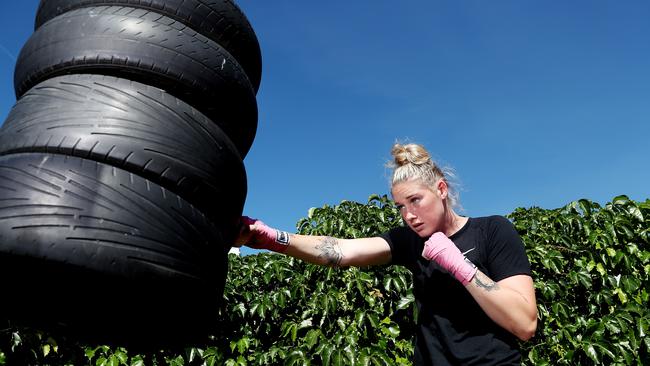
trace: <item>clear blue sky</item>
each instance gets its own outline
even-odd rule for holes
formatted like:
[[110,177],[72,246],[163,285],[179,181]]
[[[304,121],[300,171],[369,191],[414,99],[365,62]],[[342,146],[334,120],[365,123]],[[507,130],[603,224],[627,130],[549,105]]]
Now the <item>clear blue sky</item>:
[[[507,214],[517,207],[556,208],[578,198],[588,198],[602,204],[622,193],[641,201],[650,196],[650,1],[451,1],[332,0],[325,2],[240,0],[239,4],[253,25],[262,47],[263,75],[258,100],[260,115],[257,137],[246,160],[249,187],[245,212],[278,228],[293,230],[298,219],[305,216],[309,208],[347,200],[365,201],[371,193],[389,193],[386,164],[391,144],[397,139],[423,143],[441,163],[454,167],[462,183],[461,198],[465,215]],[[0,17],[0,110],[2,121],[15,101],[12,81],[15,58],[31,33],[37,0],[5,1]]]

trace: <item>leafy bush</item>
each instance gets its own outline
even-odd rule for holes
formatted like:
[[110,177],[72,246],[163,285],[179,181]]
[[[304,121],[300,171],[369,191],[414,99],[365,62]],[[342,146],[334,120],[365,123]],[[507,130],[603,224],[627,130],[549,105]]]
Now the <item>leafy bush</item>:
[[[264,253],[244,257],[230,256],[231,266],[223,303],[218,310],[223,320],[221,327],[207,344],[180,352],[164,351],[142,355],[131,355],[123,348],[89,347],[38,331],[8,327],[0,332],[0,365],[62,365],[66,364],[121,365],[301,365],[312,364],[335,365],[408,365],[411,359],[415,311],[410,272],[398,266],[339,269],[315,266],[281,255]],[[650,364],[648,356],[650,350],[648,296],[650,268],[650,200],[635,202],[621,195],[603,207],[589,200],[579,200],[559,209],[519,208],[509,215],[523,239],[533,268],[540,320],[536,336],[530,341],[522,344],[524,363],[538,365],[552,364],[577,365],[602,364],[639,365]],[[375,235],[402,223],[398,211],[386,196],[373,195],[366,204],[345,201],[338,205],[312,209],[306,218],[298,222],[298,232],[349,238]]]
[[638,204],[624,196],[619,196],[603,207],[594,202],[582,199],[556,210],[545,210],[540,208],[518,209],[509,215],[524,240],[532,267],[537,295],[540,322],[536,336],[532,342],[523,345],[530,363],[536,365],[556,364],[565,365],[603,364],[610,365],[649,364],[650,338],[649,334],[650,314],[648,309],[650,262],[650,199]]

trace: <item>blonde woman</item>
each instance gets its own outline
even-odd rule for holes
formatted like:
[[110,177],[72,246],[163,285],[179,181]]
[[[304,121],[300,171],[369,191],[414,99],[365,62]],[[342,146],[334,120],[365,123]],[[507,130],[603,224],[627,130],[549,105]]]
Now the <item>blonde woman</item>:
[[537,324],[537,311],[534,287],[529,264],[522,241],[511,223],[503,216],[475,217],[461,216],[454,211],[457,198],[446,174],[432,160],[425,148],[416,144],[395,144],[392,149],[394,164],[391,187],[392,196],[406,225],[389,231],[378,237],[350,239],[292,234],[274,229],[257,220],[244,217],[244,230],[237,242],[255,248],[272,250],[316,264],[340,267],[391,264],[406,266],[413,274],[414,292],[419,313],[415,343],[414,365],[519,365],[521,359],[517,340],[526,341],[534,335]]

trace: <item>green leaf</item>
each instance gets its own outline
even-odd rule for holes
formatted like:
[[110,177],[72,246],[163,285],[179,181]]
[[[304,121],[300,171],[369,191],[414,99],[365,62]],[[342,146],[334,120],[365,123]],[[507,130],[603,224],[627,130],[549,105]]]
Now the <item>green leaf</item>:
[[646,337],[650,323],[650,319],[649,321],[648,318],[642,318],[637,322],[639,337],[643,338]]
[[614,291],[614,293],[618,295],[619,301],[623,304],[627,303],[627,295],[620,289],[622,288],[616,288]]
[[92,359],[95,355],[97,349],[95,347],[95,349],[87,347],[84,349],[84,353],[86,357],[88,360],[92,360]]
[[332,354],[332,352],[333,348],[328,344],[324,343],[317,347],[316,352],[320,357],[322,361],[323,366],[329,366],[331,362]]
[[337,366],[344,366],[344,357],[340,349],[339,349],[332,351],[332,365]]
[[369,314],[368,313],[367,318],[373,328],[377,328],[379,326],[380,322],[378,316],[374,314]]
[[370,364],[370,357],[367,351],[367,349],[362,350],[362,351],[357,359],[357,363],[356,364],[360,366],[369,366]]
[[399,336],[400,332],[399,328],[396,326],[390,326],[388,327],[382,328],[382,331],[387,334],[391,336],[391,337],[395,337]]
[[598,364],[600,363],[598,355],[593,344],[587,344],[583,345],[583,350],[591,360]]
[[628,196],[626,195],[619,195],[615,197],[614,197],[612,201],[613,204],[616,205],[625,205],[631,202]]
[[18,332],[14,332],[12,333],[11,342],[11,348],[12,352],[14,351],[16,347],[20,346],[22,343],[22,339],[19,333]]
[[185,361],[182,356],[178,356],[166,362],[170,366],[183,366],[185,365]]
[[246,313],[246,308],[244,304],[242,303],[238,303],[240,304],[235,305],[232,310],[233,312],[237,312],[242,315],[240,316],[243,317],[244,317]]
[[415,299],[413,294],[408,294],[408,295],[401,297],[398,303],[397,304],[397,309],[398,309],[402,310],[408,308],[413,302],[414,304]]
[[346,327],[347,329],[347,325],[346,323],[343,319],[339,318],[336,321],[341,331],[345,331]]
[[312,322],[312,318],[308,318],[310,319],[306,319],[302,320],[300,324],[299,325],[298,329],[302,329],[310,327],[312,327],[313,323]]
[[239,354],[242,354],[248,350],[250,345],[250,340],[248,337],[244,337],[240,339],[236,342],[236,344],[237,350]]
[[126,353],[123,349],[119,349],[114,352],[114,357],[118,360],[120,364],[126,364],[128,360],[128,357]]
[[355,316],[354,321],[358,326],[361,326],[365,317],[366,313],[362,310],[358,310],[355,312]]
[[608,347],[602,344],[597,343],[596,346],[602,354],[608,357],[613,360],[617,359],[616,358],[616,357],[608,348]]
[[313,329],[308,331],[304,338],[304,343],[308,348],[309,349],[313,348],[318,342],[319,339],[322,333],[319,329]]
[[578,205],[582,211],[583,215],[588,216],[591,214],[592,206],[592,205],[591,201],[585,199],[581,199],[579,200],[578,201]]
[[202,350],[198,348],[192,347],[193,348],[186,349],[186,353],[188,362],[192,363],[195,359],[201,359],[202,357],[203,352]]
[[646,220],[645,219],[640,209],[635,205],[630,205],[632,206],[628,207],[628,213],[634,217],[640,222],[644,222]]
[[610,319],[604,323],[607,329],[611,332],[615,334],[617,334],[621,332],[621,328],[619,326],[618,322],[613,319]]
[[285,365],[291,366],[294,365],[309,365],[309,363],[304,353],[304,352],[297,350],[291,352],[288,356],[286,362],[285,360]]

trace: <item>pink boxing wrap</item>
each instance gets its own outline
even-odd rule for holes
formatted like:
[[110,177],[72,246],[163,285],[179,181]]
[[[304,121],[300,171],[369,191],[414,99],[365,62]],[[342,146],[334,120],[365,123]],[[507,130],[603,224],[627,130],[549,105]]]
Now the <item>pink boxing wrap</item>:
[[423,257],[429,260],[433,260],[446,270],[465,286],[470,282],[478,270],[475,265],[468,261],[452,241],[445,235],[441,232],[435,232],[426,242],[422,254]]
[[242,216],[241,220],[244,225],[248,226],[249,231],[252,224],[255,227],[251,232],[251,240],[248,245],[256,249],[267,249],[275,252],[284,253],[287,249],[289,245],[289,234],[286,232],[277,230],[270,227],[265,224],[260,220],[254,219],[246,216]]

